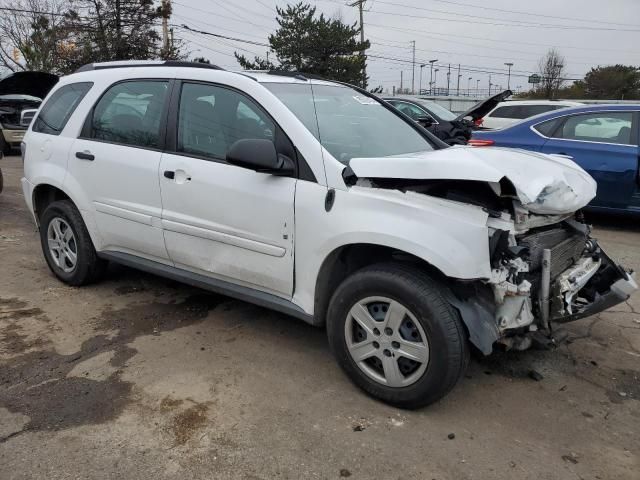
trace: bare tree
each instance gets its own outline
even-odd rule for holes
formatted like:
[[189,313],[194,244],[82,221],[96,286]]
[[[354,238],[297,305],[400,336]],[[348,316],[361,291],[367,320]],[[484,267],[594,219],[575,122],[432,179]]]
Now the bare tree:
[[12,10],[5,10],[0,17],[0,67],[4,67],[10,71],[33,70],[57,73],[60,71],[60,60],[64,48],[65,30],[63,26],[65,22],[65,12],[70,2],[63,0],[14,0],[9,4]]
[[556,93],[563,84],[565,80],[565,59],[556,49],[552,48],[538,61],[538,68],[540,73],[541,79],[538,89],[543,93],[545,98],[551,99],[555,97]]

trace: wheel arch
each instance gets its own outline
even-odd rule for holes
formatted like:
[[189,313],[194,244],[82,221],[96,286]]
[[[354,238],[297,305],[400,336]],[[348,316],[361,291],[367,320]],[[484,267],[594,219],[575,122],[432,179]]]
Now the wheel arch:
[[340,283],[355,271],[370,265],[392,261],[400,263],[410,264],[426,273],[441,284],[446,294],[447,300],[458,312],[462,320],[466,338],[485,355],[491,354],[493,344],[500,337],[494,318],[491,302],[491,296],[483,284],[476,280],[461,280],[449,277],[438,268],[426,260],[408,252],[390,246],[368,243],[354,243],[340,246],[333,250],[323,261],[317,276],[314,299],[314,324],[322,326],[326,324],[326,315],[331,297]]
[[352,243],[339,246],[327,255],[321,265],[317,275],[314,298],[314,317],[317,324],[324,325],[329,302],[333,293],[339,284],[352,273],[364,267],[375,264],[392,261],[407,263],[413,263],[433,275],[440,278],[446,278],[443,272],[422,258],[397,248],[379,244],[369,243]]

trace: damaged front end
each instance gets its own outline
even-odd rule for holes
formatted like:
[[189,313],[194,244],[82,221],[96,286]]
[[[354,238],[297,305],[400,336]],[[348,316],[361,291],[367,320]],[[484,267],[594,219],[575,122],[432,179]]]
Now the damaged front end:
[[347,185],[393,191],[404,195],[406,199],[435,198],[485,212],[490,265],[486,265],[487,278],[458,280],[448,277],[449,302],[457,308],[468,330],[471,343],[485,354],[490,354],[496,342],[507,348],[523,350],[535,344],[551,345],[558,337],[554,325],[592,315],[627,300],[637,286],[632,274],[615,263],[600,247],[579,213],[596,195],[596,182],[577,165],[566,158],[508,149],[471,150],[462,147],[390,158],[353,158],[342,174]]
[[490,238],[492,277],[487,283],[491,288],[494,295],[495,309],[494,316],[498,332],[497,342],[509,348],[526,349],[534,342],[548,343],[553,340],[553,324],[566,322],[590,316],[626,300],[637,287],[633,275],[615,263],[590,235],[590,227],[572,218],[556,224],[532,229],[520,234],[516,230],[490,229]]

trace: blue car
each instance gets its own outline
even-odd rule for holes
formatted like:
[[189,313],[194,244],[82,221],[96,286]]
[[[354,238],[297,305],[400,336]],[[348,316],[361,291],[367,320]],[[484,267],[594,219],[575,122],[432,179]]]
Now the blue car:
[[640,105],[624,105],[596,105],[567,108],[535,116],[509,127],[499,130],[475,131],[469,143],[477,147],[496,146],[517,148],[551,154],[560,154],[569,156],[597,181],[597,196],[589,205],[590,210],[608,212],[640,214],[640,174],[639,170],[640,158],[639,141],[640,119]]

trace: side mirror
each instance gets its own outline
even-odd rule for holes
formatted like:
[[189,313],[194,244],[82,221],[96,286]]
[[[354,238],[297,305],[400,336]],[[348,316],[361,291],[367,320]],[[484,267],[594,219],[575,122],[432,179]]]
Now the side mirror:
[[434,119],[428,116],[421,116],[416,119],[417,122],[425,127],[429,127],[433,125],[434,123]]
[[273,141],[265,139],[241,139],[232,144],[226,155],[226,161],[231,164],[246,168],[260,172],[283,176],[295,173],[295,166],[293,160],[283,155],[278,155]]

